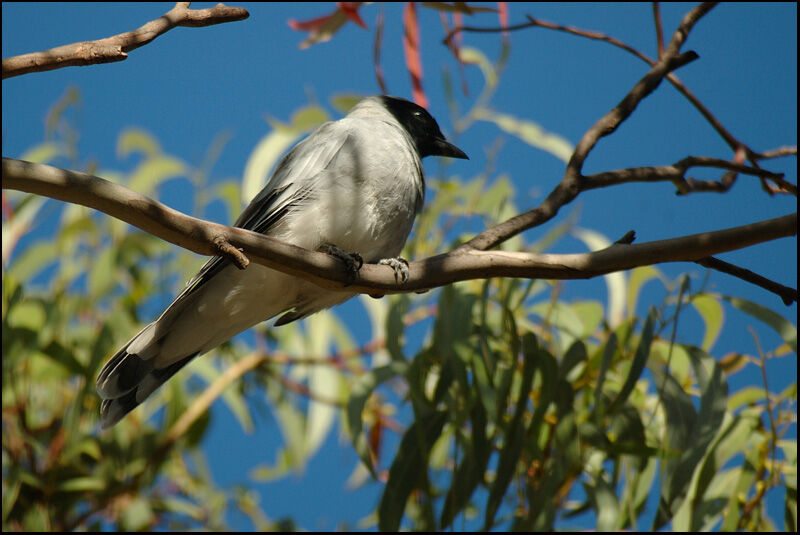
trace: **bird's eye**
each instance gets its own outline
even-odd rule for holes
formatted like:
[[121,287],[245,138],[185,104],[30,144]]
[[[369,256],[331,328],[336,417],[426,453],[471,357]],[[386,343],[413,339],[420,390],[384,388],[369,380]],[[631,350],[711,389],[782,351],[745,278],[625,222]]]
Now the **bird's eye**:
[[417,117],[421,116],[421,112],[419,111],[414,111],[413,114],[416,118]]

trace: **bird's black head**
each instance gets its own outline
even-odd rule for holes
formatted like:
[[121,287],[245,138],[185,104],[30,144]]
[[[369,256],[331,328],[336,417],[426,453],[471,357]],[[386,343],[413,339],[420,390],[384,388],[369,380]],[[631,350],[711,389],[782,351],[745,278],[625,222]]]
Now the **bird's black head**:
[[410,135],[415,142],[420,158],[431,155],[438,156],[446,156],[454,158],[469,159],[465,153],[447,141],[441,131],[435,119],[422,107],[405,99],[383,95],[381,98],[385,107],[389,110]]

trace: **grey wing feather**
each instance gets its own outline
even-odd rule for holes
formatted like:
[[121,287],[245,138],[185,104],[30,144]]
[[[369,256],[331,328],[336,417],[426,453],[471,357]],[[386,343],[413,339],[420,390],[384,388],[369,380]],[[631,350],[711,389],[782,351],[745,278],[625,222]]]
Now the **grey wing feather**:
[[[265,186],[253,199],[232,226],[265,234],[290,211],[308,200],[315,187],[315,177],[325,170],[348,139],[348,136],[335,136],[336,123],[328,122],[295,147],[281,159],[273,174]],[[231,262],[227,258],[218,256],[210,259],[187,284],[184,290],[175,301],[195,291]]]

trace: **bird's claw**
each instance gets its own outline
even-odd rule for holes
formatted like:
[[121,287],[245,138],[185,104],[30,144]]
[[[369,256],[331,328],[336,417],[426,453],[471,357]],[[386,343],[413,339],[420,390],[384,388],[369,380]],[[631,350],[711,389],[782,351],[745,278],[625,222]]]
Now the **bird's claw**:
[[358,272],[363,265],[363,259],[357,252],[350,253],[332,244],[325,243],[317,249],[320,251],[326,253],[339,259],[344,262],[349,276],[349,280],[346,286],[348,286],[354,283]]
[[402,257],[382,259],[377,264],[390,266],[394,271],[396,282],[405,283],[408,279],[410,274],[408,261]]

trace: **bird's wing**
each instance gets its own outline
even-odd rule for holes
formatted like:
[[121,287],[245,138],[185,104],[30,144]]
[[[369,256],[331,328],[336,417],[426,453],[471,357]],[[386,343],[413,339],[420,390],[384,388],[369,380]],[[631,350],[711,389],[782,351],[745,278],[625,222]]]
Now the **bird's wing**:
[[[147,326],[135,336],[106,363],[97,380],[98,391],[103,398],[117,401],[106,405],[104,421],[113,423],[143,400],[156,388],[199,352],[189,348],[185,354],[162,355],[161,350],[163,340],[169,335],[184,336],[186,333],[173,333],[171,328],[186,308],[204,297],[198,291],[231,263],[226,257],[215,256],[206,263],[156,321]],[[289,211],[308,200],[313,193],[320,178],[348,139],[347,132],[334,123],[326,123],[288,153],[280,162],[267,184],[236,221],[235,226],[265,234]]]
[[[317,177],[325,171],[349,138],[346,132],[342,132],[338,123],[330,122],[324,124],[282,158],[266,185],[253,199],[232,226],[265,234],[290,211],[308,200],[315,190]],[[231,262],[226,257],[215,256],[205,263],[196,275],[191,279],[173,304],[193,293]]]

